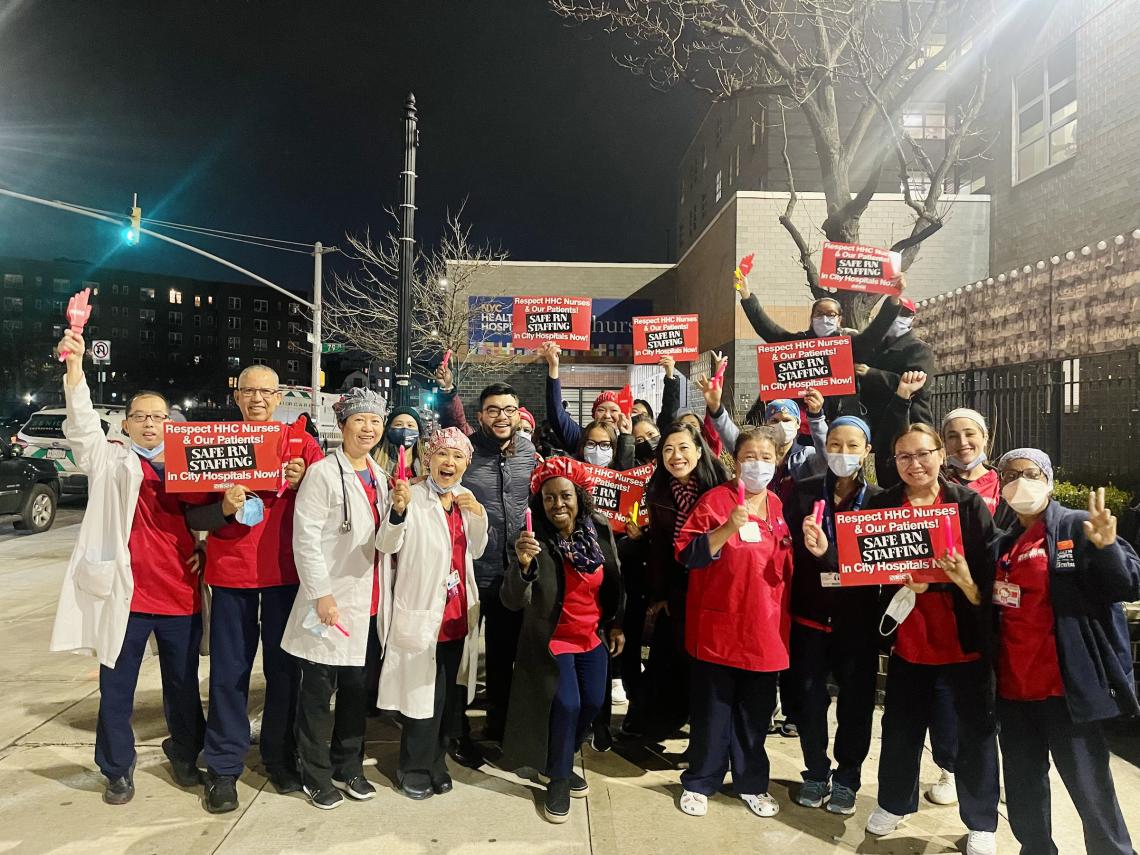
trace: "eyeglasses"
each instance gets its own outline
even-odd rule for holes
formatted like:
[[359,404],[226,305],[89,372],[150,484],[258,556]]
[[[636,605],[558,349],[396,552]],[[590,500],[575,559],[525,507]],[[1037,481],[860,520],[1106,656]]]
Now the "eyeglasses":
[[1021,478],[1033,481],[1047,481],[1047,476],[1039,469],[1033,467],[1020,470],[1014,469],[1009,469],[1001,471],[999,477],[1002,484],[1009,484],[1014,482]]
[[259,396],[264,399],[267,399],[274,395],[278,394],[278,390],[274,389],[240,387],[238,391],[242,398],[250,399]]
[[896,464],[903,466],[908,466],[913,462],[917,462],[924,466],[929,460],[931,456],[942,449],[928,450],[930,449],[912,453],[906,453],[895,455],[893,459]]
[[483,412],[490,418],[497,418],[501,415],[512,417],[519,413],[519,407],[515,406],[500,407],[494,406],[489,406],[484,408]]
[[166,414],[154,414],[135,413],[126,417],[131,423],[141,425],[149,421],[158,424],[165,422],[170,417]]
[[832,311],[828,312],[814,312],[812,315],[813,318],[818,317],[825,318],[836,319],[840,318],[840,313],[836,311]]
[[608,441],[597,442],[589,441],[584,444],[584,449],[589,451],[604,450],[612,450],[613,444],[607,440]]

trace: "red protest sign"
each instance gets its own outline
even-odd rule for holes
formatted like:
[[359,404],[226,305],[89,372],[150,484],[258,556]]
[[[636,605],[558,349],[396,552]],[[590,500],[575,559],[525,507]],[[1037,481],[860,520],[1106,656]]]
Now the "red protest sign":
[[820,267],[819,286],[841,290],[898,295],[900,290],[892,281],[901,271],[901,253],[864,245],[824,242]]
[[282,455],[287,435],[287,425],[275,422],[168,422],[164,424],[165,485],[172,492],[214,492],[239,484],[253,491],[276,491],[280,485],[282,468]]
[[699,316],[695,314],[634,317],[632,323],[634,364],[657,364],[663,356],[672,356],[678,362],[695,361],[699,356]]
[[597,511],[609,520],[611,529],[616,533],[625,533],[626,523],[635,503],[639,504],[638,523],[643,526],[649,521],[644,498],[645,488],[654,470],[654,464],[647,464],[630,470],[619,471],[597,466],[587,465],[594,480],[592,496]]
[[847,335],[822,338],[794,340],[780,343],[756,345],[761,399],[766,401],[782,398],[802,398],[808,390],[815,387],[824,397],[855,394],[856,390],[851,340]]
[[592,300],[587,298],[552,296],[534,296],[530,297],[515,297],[513,302],[512,347],[524,349],[540,347],[545,341],[553,341],[564,349],[586,351],[590,349],[590,338],[592,319]]
[[934,559],[946,555],[946,531],[941,520],[948,519],[956,545],[962,543],[957,504],[938,504],[924,507],[905,507],[837,513],[835,520],[839,568],[838,579],[830,580],[841,586],[851,586],[905,583],[908,573],[915,582],[946,582],[947,578]]

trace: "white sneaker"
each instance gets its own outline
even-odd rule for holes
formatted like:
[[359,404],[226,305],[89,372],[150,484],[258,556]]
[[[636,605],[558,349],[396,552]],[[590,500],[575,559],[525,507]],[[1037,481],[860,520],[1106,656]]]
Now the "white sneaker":
[[624,706],[628,704],[628,698],[621,680],[619,679],[613,679],[611,682],[611,702],[612,706]]
[[707,796],[687,790],[683,790],[679,804],[681,811],[691,816],[704,816],[707,814],[708,804]]
[[994,832],[976,831],[970,831],[968,837],[967,843],[965,851],[966,855],[996,855],[997,850],[996,843],[996,836]]
[[741,794],[741,798],[756,815],[763,818],[775,816],[779,812],[780,808],[779,803],[768,793],[758,795],[750,794]]
[[926,795],[931,802],[938,805],[953,805],[957,803],[956,781],[954,773],[942,769],[940,779],[927,790]]
[[877,805],[875,809],[868,819],[866,829],[868,833],[878,836],[885,835],[894,832],[905,817],[896,815]]

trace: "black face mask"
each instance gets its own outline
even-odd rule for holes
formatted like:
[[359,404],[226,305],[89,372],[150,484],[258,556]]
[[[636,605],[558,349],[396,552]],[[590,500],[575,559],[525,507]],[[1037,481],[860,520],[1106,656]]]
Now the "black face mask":
[[660,436],[637,440],[635,444],[635,455],[637,460],[644,463],[652,460],[660,441]]
[[386,432],[386,438],[393,446],[400,447],[410,448],[415,444],[419,437],[418,431],[414,429],[390,427]]

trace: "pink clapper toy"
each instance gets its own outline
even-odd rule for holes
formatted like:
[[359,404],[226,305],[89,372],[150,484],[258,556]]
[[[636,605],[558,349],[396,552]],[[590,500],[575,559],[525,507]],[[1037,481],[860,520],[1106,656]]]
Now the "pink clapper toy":
[[452,352],[449,348],[445,353],[442,360],[441,365],[442,370],[446,371],[448,368],[449,362],[452,355]]
[[407,480],[406,449],[404,446],[400,446],[398,450],[398,461],[396,475],[396,480]]
[[533,533],[533,527],[532,512],[530,508],[527,508],[524,513],[525,530],[529,533]]
[[[88,302],[90,294],[90,288],[86,288],[70,297],[66,315],[71,331],[78,335],[82,334],[86,323],[91,313],[91,307]],[[63,363],[69,355],[69,351],[61,351],[59,355],[59,361]]]
[[814,521],[817,526],[822,526],[825,509],[825,504],[824,500],[817,500],[814,505]]
[[940,523],[945,543],[947,556],[952,557],[957,553],[956,543],[950,519],[946,516],[940,517]]
[[746,505],[746,492],[745,487],[742,482],[738,482],[738,504],[742,506]]
[[727,359],[724,359],[720,364],[712,379],[712,386],[717,387],[723,383],[723,378],[727,365]]

